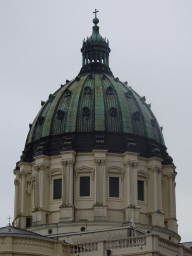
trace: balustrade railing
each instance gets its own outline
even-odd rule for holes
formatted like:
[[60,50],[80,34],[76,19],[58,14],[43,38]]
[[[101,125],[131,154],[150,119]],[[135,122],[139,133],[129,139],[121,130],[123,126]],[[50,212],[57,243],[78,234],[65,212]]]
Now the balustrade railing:
[[159,237],[158,240],[158,246],[161,247],[162,247],[175,252],[178,253],[179,247],[180,246],[172,242],[165,239]]
[[83,244],[73,245],[71,247],[71,252],[72,254],[77,253],[81,253],[92,252],[97,251],[97,243],[87,243]]
[[142,246],[146,245],[146,237],[136,237],[132,238],[128,238],[108,241],[105,241],[105,248],[106,250],[113,249],[127,248],[130,247]]

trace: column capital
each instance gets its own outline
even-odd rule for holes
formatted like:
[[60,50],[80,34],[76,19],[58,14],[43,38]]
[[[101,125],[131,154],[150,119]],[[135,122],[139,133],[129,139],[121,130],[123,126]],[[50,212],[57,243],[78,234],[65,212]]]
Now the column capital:
[[134,162],[132,161],[125,161],[124,164],[126,167],[130,167],[134,166]]
[[39,171],[39,165],[34,165],[33,167],[35,171]]
[[147,170],[151,170],[153,172],[161,172],[162,170],[163,169],[159,166],[151,166],[147,168],[149,169]]
[[72,159],[68,160],[67,159],[67,164],[70,168],[71,167],[74,165],[75,161]]
[[14,181],[14,185],[17,186],[19,186],[19,182],[20,184],[19,180],[15,179]]
[[45,164],[40,164],[39,167],[40,170],[44,170],[50,166]]
[[106,164],[106,160],[103,158],[99,159],[98,157],[98,159],[94,159],[94,162],[97,167],[99,164],[104,165]]
[[27,172],[23,170],[22,171],[21,170],[19,174],[22,176],[26,176],[27,174]]

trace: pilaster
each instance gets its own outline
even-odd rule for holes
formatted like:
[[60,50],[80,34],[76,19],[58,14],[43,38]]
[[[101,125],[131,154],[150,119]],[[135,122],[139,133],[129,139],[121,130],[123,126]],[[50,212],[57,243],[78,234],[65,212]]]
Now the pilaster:
[[138,203],[137,180],[138,160],[138,155],[140,154],[133,152],[125,152],[124,155],[125,176],[125,183],[126,191],[125,189],[126,196],[126,200],[125,217],[125,221],[127,222],[131,222],[131,219],[134,219],[135,224],[140,222],[140,210],[138,207]]
[[[33,226],[38,225],[42,225],[46,224],[46,214],[48,213],[47,204],[47,199],[45,195],[45,187],[46,183],[49,184],[48,175],[46,175],[49,167],[49,158],[46,156],[37,156],[39,157],[35,157],[34,169],[35,175],[33,178],[35,182],[35,184],[33,184],[33,188],[35,191],[33,191],[34,203],[34,209],[32,213],[32,224]],[[32,182],[33,183],[33,179]]]
[[106,157],[107,151],[105,150],[93,150],[94,154],[95,170],[95,203],[93,207],[94,215],[94,220],[97,221],[107,221],[107,215],[106,196]]
[[62,159],[61,163],[62,167],[62,204],[60,207],[60,222],[67,222],[74,221],[74,190],[73,186],[74,180],[74,170],[75,158],[76,152],[74,151],[63,151],[62,153],[61,151]]
[[150,175],[150,179],[149,186],[150,184],[149,193],[151,197],[149,200],[153,204],[150,204],[148,208],[149,210],[148,214],[150,214],[151,218],[152,225],[156,225],[162,227],[164,227],[164,214],[162,210],[162,169],[161,165],[162,159],[155,157],[151,157],[153,158],[148,159],[148,168]]

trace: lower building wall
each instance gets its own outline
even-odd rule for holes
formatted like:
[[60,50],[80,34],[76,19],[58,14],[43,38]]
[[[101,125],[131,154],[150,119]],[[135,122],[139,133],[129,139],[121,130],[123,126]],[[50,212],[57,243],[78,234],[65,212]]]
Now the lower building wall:
[[114,255],[118,256],[123,255],[127,255],[158,256],[162,255],[173,256],[192,256],[192,250],[188,249],[181,245],[171,242],[156,235],[141,236],[133,237],[119,238],[101,241],[99,239],[97,242],[89,243],[86,242],[82,243],[72,244],[74,245],[67,244],[62,241],[54,240],[43,238],[39,238],[28,236],[0,235],[0,255],[7,256],[17,255],[20,256],[40,255],[45,256],[71,256],[76,255],[81,256],[85,255],[94,256],[103,256]]

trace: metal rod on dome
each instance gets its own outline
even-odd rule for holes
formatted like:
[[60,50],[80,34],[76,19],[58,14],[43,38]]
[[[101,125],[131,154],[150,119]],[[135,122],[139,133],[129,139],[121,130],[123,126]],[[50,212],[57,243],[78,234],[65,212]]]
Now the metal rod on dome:
[[9,214],[9,218],[6,219],[9,219],[9,226],[12,226],[10,224],[10,220],[12,217],[11,218]]

